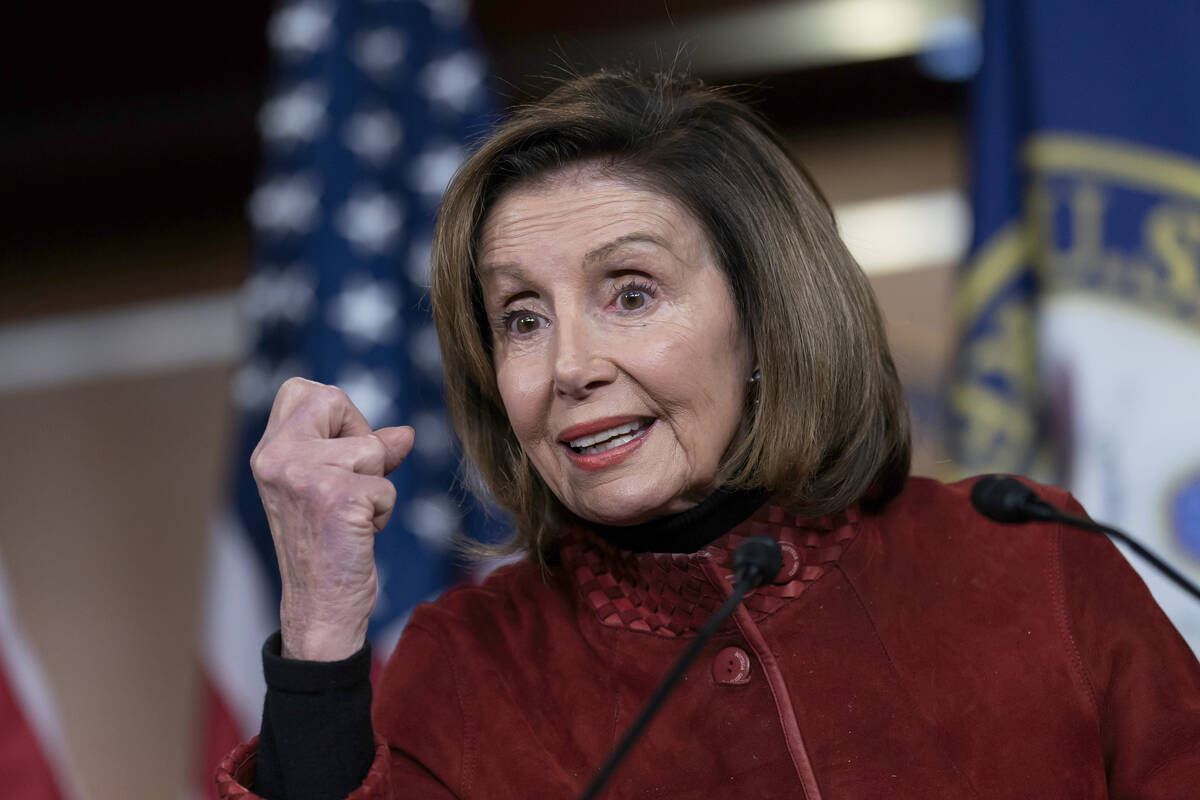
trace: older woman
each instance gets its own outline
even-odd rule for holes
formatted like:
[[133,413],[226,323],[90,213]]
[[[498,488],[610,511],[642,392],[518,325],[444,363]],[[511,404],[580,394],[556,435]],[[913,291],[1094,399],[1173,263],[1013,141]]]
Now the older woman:
[[[443,200],[433,254],[433,301],[446,370],[446,397],[469,463],[489,496],[512,516],[522,560],[416,611],[386,669],[371,714],[365,631],[376,590],[371,541],[390,513],[394,492],[384,476],[408,453],[413,433],[407,428],[372,430],[339,390],[297,380],[282,387],[254,463],[283,575],[282,630],[263,651],[269,686],[262,736],[227,759],[218,778],[224,796],[284,798],[564,798],[577,795],[697,630],[730,592],[731,550],[750,534],[774,537],[785,555],[783,570],[740,605],[619,771],[608,796],[672,798],[1184,797],[1200,778],[1200,666],[1119,554],[1104,538],[1043,524],[1002,529],[977,516],[966,499],[970,486],[907,478],[910,444],[901,392],[869,285],[838,238],[828,204],[772,131],[742,104],[686,80],[602,74],[569,82],[501,127],[462,167]],[[1062,492],[1050,492],[1056,504],[1079,508]]]

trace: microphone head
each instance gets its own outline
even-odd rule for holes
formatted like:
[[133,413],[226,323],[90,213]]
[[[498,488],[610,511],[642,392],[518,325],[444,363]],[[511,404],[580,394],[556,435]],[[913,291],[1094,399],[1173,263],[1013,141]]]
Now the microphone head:
[[750,588],[755,588],[775,579],[783,565],[783,556],[779,545],[774,539],[764,536],[748,537],[736,548],[733,559],[734,573],[738,581],[749,578]]
[[1031,490],[1015,478],[1001,475],[989,475],[980,479],[973,487],[971,493],[971,502],[975,509],[984,516],[995,521],[1005,523],[1017,523],[1030,521],[1037,518],[1031,511],[1031,506],[1038,503],[1037,495]]

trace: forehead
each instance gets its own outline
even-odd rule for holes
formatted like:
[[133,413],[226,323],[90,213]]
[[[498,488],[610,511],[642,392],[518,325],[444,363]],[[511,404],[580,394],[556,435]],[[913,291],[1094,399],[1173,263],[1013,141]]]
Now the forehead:
[[487,213],[480,231],[479,262],[483,274],[528,255],[554,250],[558,252],[583,248],[586,253],[598,247],[632,241],[643,241],[672,249],[708,239],[695,218],[672,198],[609,174],[592,165],[582,165],[561,170],[517,186],[503,193]]

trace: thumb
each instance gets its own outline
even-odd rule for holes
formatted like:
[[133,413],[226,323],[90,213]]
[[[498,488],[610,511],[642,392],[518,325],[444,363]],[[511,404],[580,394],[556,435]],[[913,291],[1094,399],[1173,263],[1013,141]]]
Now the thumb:
[[384,475],[391,473],[407,457],[413,446],[415,433],[412,427],[405,426],[379,428],[372,433],[384,446],[386,451],[384,469]]

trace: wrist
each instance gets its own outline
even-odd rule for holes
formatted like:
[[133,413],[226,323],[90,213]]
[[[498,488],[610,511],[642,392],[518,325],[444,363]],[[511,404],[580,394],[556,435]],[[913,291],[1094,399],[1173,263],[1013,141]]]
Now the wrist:
[[298,625],[285,622],[281,625],[281,654],[284,658],[309,661],[329,662],[345,660],[361,650],[366,640],[366,625],[365,621],[360,625],[331,627]]

